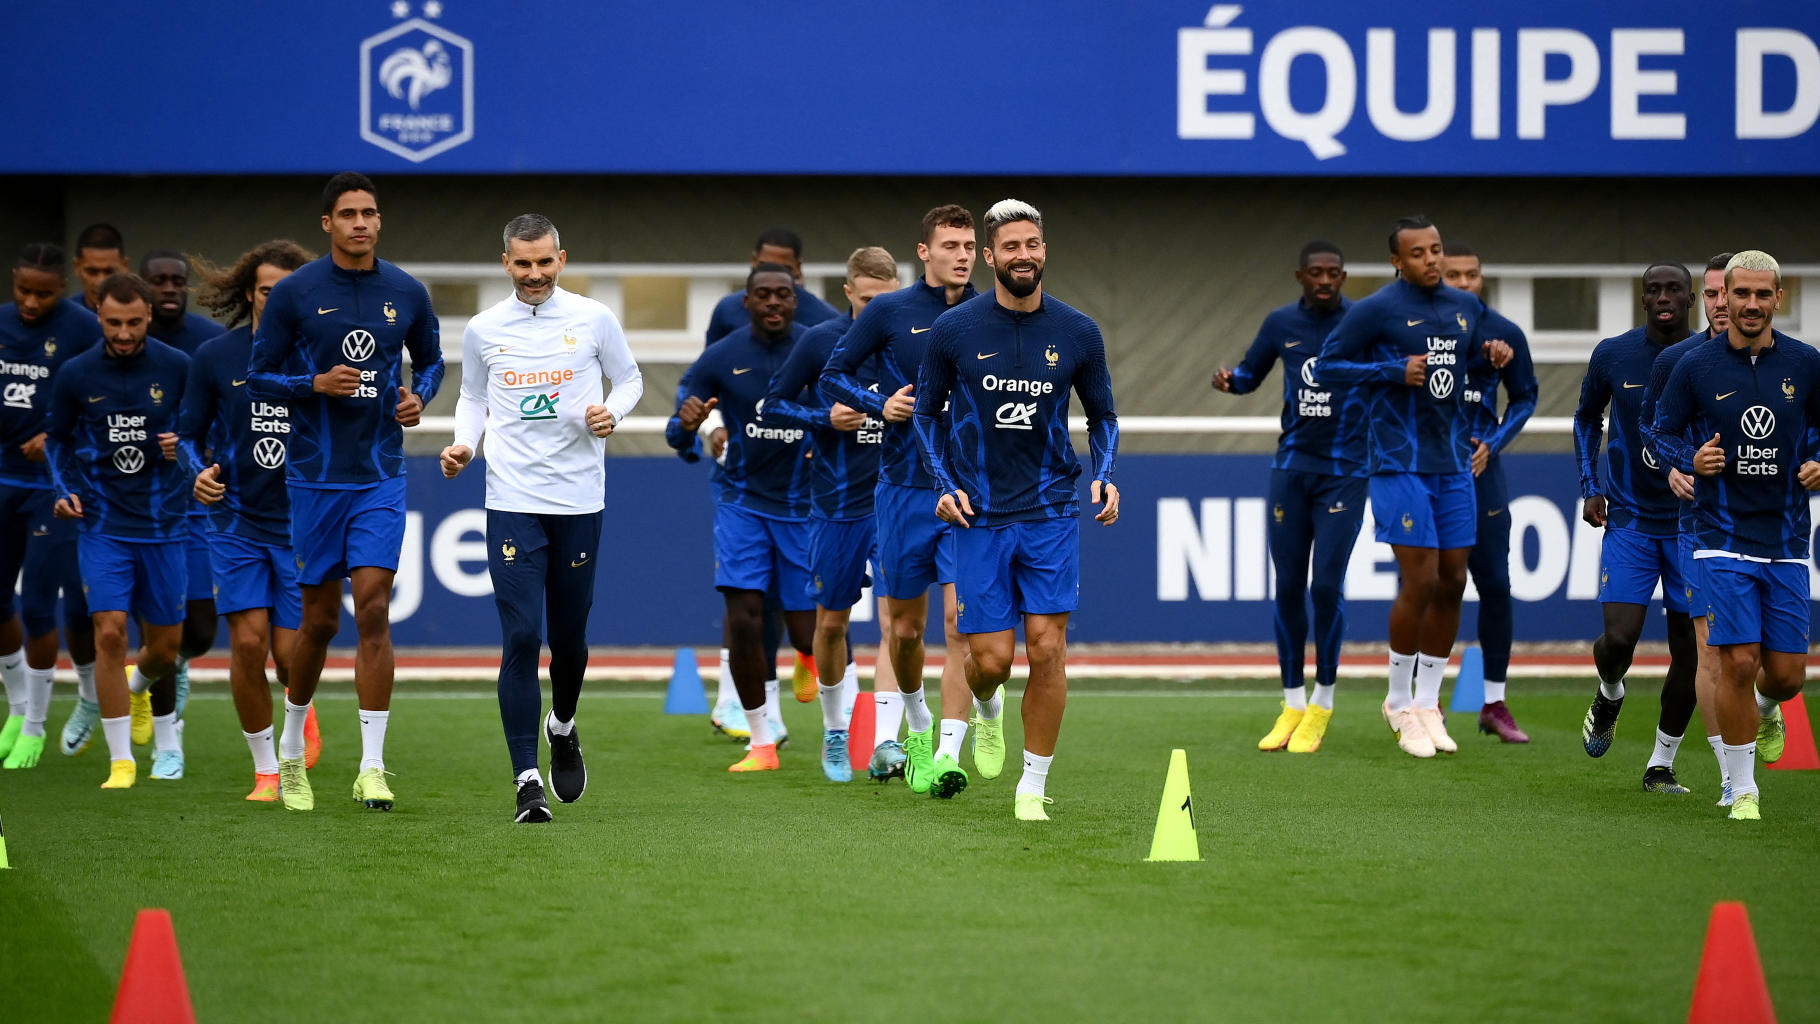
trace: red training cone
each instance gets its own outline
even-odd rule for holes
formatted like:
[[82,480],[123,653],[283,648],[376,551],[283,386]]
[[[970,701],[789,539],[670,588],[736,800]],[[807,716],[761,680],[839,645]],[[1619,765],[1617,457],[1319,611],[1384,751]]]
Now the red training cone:
[[849,725],[849,760],[853,765],[862,767],[869,761],[876,743],[876,713],[873,693],[862,692],[857,694]]
[[1781,705],[1786,729],[1786,743],[1782,758],[1767,767],[1782,770],[1820,770],[1820,753],[1816,749],[1815,739],[1802,695],[1798,694]]
[[1710,919],[1687,1024],[1775,1024],[1776,1019],[1744,904],[1739,902],[1715,903]]
[[170,914],[164,909],[144,909],[137,916],[109,1024],[196,1024],[188,992]]

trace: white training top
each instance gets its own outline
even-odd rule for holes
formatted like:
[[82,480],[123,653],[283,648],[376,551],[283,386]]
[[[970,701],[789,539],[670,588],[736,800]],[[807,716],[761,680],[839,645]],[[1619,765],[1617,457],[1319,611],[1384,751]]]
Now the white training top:
[[[630,413],[642,396],[642,378],[618,319],[603,303],[556,287],[548,300],[533,308],[512,295],[470,319],[464,332],[461,388],[456,410],[454,442],[478,452],[482,434],[486,435],[486,508],[502,511],[557,514],[586,514],[603,510],[605,486],[604,439],[593,436],[584,416],[588,406],[604,404],[618,423]],[[612,382],[612,393],[603,400],[602,376]]]

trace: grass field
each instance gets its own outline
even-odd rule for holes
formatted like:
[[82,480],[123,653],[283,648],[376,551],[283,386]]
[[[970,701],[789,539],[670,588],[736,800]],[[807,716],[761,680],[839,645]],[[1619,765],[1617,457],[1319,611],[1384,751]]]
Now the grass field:
[[[1639,792],[1655,711],[1638,687],[1612,752],[1595,763],[1578,749],[1586,687],[1555,683],[1512,686],[1531,746],[1501,746],[1451,715],[1460,755],[1419,763],[1398,752],[1375,713],[1376,687],[1344,685],[1327,746],[1315,756],[1259,755],[1254,744],[1275,713],[1267,684],[1109,683],[1077,687],[1050,783],[1052,823],[1017,823],[1010,812],[1017,767],[947,803],[868,783],[826,784],[815,764],[820,714],[812,704],[787,709],[795,744],[777,775],[728,777],[738,749],[697,718],[665,717],[652,690],[596,684],[579,716],[592,775],[588,796],[545,827],[512,826],[509,774],[495,708],[485,691],[401,689],[387,752],[400,804],[392,814],[361,811],[348,797],[358,745],[350,690],[319,695],[326,745],[312,815],[242,802],[252,773],[228,702],[211,686],[190,705],[188,779],[140,783],[134,791],[102,793],[104,750],[0,776],[0,809],[14,869],[0,874],[0,996],[7,1020],[105,1020],[137,907],[170,908],[199,1020],[309,1019],[323,1021],[837,1020],[1660,1021],[1685,1018],[1709,909],[1716,899],[1746,900],[1781,1020],[1820,1020],[1819,773],[1763,772],[1764,822],[1729,823],[1715,807],[1717,767],[1697,737],[1680,757],[1689,798]],[[1144,864],[1171,747],[1187,748],[1204,862]]]

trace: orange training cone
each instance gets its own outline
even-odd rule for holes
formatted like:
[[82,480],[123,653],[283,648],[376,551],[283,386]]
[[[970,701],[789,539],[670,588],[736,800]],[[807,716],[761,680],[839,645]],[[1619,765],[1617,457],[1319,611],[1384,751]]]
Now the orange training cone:
[[189,996],[170,915],[163,909],[140,910],[137,917],[109,1024],[196,1024]]
[[1802,695],[1798,694],[1781,705],[1785,723],[1786,741],[1783,756],[1768,767],[1772,769],[1789,770],[1820,770],[1820,754],[1817,750],[1814,735]]
[[1719,902],[1712,910],[1687,1024],[1775,1024],[1776,1019],[1744,904],[1737,902]]
[[857,693],[850,719],[848,736],[849,760],[853,765],[862,767],[869,762],[876,742],[876,719],[874,695],[868,692]]

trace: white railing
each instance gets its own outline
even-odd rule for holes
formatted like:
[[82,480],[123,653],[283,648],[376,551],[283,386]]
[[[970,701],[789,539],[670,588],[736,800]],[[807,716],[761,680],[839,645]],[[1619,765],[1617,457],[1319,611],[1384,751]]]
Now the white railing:
[[[1280,419],[1274,416],[1121,416],[1119,422],[1121,435],[1185,435],[1234,434],[1275,436],[1281,429]],[[668,419],[649,415],[629,417],[618,425],[615,432],[633,435],[662,435]],[[1564,435],[1572,432],[1572,417],[1531,417],[1523,431],[1532,434]],[[425,416],[415,430],[420,433],[435,433],[452,435],[455,421],[454,416]],[[1073,432],[1085,435],[1085,423],[1077,419],[1070,423]]]

